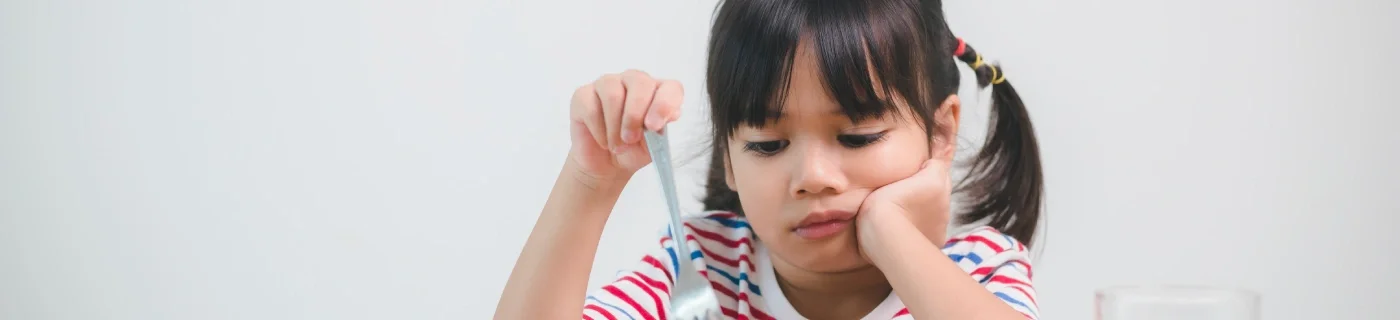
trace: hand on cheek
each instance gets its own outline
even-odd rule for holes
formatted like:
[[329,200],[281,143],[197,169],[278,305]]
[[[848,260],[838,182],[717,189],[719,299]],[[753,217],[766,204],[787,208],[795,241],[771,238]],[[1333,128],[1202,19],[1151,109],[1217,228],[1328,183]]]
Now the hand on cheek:
[[924,240],[929,241],[941,248],[946,239],[946,229],[950,219],[951,178],[949,172],[950,164],[942,159],[932,159],[924,162],[920,170],[911,176],[879,188],[866,197],[859,209],[856,222],[857,239],[862,257],[878,267],[880,262],[871,255],[886,256],[890,253],[898,251],[899,231],[916,230],[922,234]]

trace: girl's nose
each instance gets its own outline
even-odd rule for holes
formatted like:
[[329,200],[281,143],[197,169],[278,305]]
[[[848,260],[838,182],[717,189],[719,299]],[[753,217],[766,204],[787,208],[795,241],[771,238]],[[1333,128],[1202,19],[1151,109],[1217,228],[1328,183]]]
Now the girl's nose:
[[848,182],[840,166],[838,150],[818,145],[813,145],[800,148],[796,158],[796,171],[794,175],[790,192],[794,198],[799,199],[826,194],[839,194],[846,190]]

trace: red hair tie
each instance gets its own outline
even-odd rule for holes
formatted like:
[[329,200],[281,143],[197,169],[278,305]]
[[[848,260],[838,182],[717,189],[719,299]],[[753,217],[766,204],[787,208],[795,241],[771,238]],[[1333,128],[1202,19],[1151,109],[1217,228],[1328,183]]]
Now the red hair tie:
[[953,53],[955,57],[958,57],[962,56],[965,52],[966,48],[966,44],[964,40],[964,39],[960,38],[960,37],[956,39],[958,40],[958,45],[956,49]]

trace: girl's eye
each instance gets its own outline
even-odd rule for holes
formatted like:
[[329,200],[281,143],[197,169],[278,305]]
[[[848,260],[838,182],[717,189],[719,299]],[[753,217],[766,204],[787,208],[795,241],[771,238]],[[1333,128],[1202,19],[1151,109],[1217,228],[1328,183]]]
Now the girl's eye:
[[840,135],[836,138],[841,144],[849,148],[860,148],[877,142],[885,137],[885,132],[879,132],[881,133],[854,135]]
[[745,148],[746,151],[754,152],[760,156],[770,156],[779,152],[790,143],[786,140],[776,140],[774,141],[750,142],[746,143]]

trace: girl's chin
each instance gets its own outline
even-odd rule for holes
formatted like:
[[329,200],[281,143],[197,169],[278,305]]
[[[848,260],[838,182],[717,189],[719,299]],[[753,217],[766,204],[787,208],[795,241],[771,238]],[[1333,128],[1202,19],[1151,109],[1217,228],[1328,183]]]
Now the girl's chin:
[[855,271],[865,269],[872,267],[870,263],[861,257],[855,248],[850,248],[850,250],[845,250],[831,254],[825,254],[807,257],[807,259],[803,259],[803,263],[797,265],[801,268],[812,272],[827,273],[841,273]]

